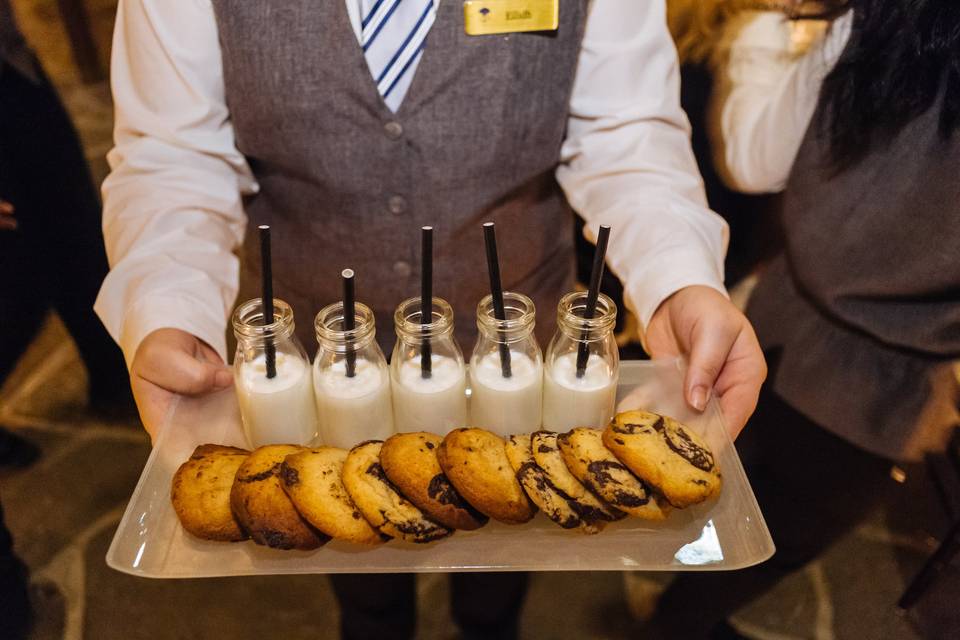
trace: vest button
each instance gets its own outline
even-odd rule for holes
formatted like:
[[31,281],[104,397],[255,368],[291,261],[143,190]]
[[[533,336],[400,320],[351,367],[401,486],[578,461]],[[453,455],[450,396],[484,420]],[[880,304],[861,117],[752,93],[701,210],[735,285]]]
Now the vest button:
[[388,138],[395,140],[400,139],[404,132],[403,127],[398,121],[390,121],[385,124],[384,127],[385,132]]
[[390,212],[395,215],[401,215],[407,210],[407,202],[405,198],[398,195],[396,195],[389,198],[388,203],[388,207]]
[[396,261],[393,266],[393,270],[396,276],[403,278],[409,277],[412,273],[412,268],[410,263],[405,261]]

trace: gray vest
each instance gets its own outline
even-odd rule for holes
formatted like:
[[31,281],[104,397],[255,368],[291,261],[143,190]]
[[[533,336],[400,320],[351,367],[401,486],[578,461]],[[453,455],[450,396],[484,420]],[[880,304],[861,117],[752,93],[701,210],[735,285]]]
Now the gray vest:
[[357,298],[375,309],[380,343],[388,353],[394,341],[392,314],[399,301],[419,294],[419,242],[421,225],[435,226],[435,294],[448,300],[455,309],[458,341],[467,353],[476,339],[475,309],[488,290],[481,226],[487,220],[496,222],[505,288],[531,295],[538,308],[538,335],[544,348],[554,328],[557,301],[573,284],[572,213],[554,177],[565,130],[570,95],[585,22],[586,0],[562,0],[559,32],[472,37],[464,35],[462,2],[443,0],[416,75],[399,111],[392,114],[380,98],[341,0],[293,0],[258,2],[213,1],[223,56],[226,96],[239,150],[247,157],[261,190],[245,204],[249,222],[240,298],[255,297],[259,271],[255,225],[272,224],[275,292],[294,306],[299,335],[308,351],[314,351],[313,317],[322,306],[341,299],[339,272],[347,266],[357,270]]
[[787,402],[825,428],[864,449],[889,458],[914,459],[926,450],[942,448],[950,427],[957,424],[958,385],[953,361],[960,357],[960,187],[960,133],[945,142],[937,131],[940,103],[906,127],[889,146],[880,147],[855,166],[837,175],[829,163],[829,138],[823,130],[826,117],[818,110],[798,154],[784,198],[783,224],[787,250],[763,273],[748,312],[764,347],[777,355],[769,383]]

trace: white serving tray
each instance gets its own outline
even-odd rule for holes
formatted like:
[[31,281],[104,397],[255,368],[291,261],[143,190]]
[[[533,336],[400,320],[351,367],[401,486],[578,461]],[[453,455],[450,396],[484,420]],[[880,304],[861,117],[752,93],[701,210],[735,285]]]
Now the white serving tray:
[[524,525],[509,526],[494,522],[474,532],[458,532],[452,537],[422,546],[394,541],[372,549],[334,540],[316,551],[282,551],[259,546],[251,542],[221,543],[198,540],[183,531],[172,507],[169,494],[173,474],[199,444],[214,443],[246,447],[233,390],[198,399],[183,399],[170,411],[106,555],[107,565],[119,571],[148,578],[186,578],[267,574],[371,573],[390,572],[634,570],[727,570],[748,567],[770,558],[775,548],[715,400],[701,416],[689,409],[682,398],[683,364],[678,360],[622,362],[618,401],[618,409],[646,408],[678,418],[706,438],[716,455],[723,475],[723,489],[718,499],[681,511],[674,511],[664,523],[652,523],[630,517],[612,524],[595,536],[561,529],[540,514]]

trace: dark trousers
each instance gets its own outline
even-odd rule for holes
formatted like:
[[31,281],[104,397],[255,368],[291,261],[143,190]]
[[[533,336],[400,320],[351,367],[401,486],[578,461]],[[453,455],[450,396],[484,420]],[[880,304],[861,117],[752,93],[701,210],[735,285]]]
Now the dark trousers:
[[[414,637],[416,617],[415,574],[385,574],[379,575],[344,574],[330,576],[341,610],[341,637],[345,640],[364,640],[378,638],[404,639]],[[464,640],[511,640],[517,638],[519,618],[528,583],[528,573],[450,573],[452,614]]]
[[46,79],[36,84],[10,67],[0,64],[0,198],[14,204],[18,230],[0,232],[0,384],[5,379],[39,328],[47,310],[56,309],[74,339],[90,375],[91,404],[108,403],[129,398],[129,383],[121,353],[91,309],[108,267],[102,236],[100,203],[76,133],[52,86]]
[[868,453],[827,432],[794,410],[771,392],[764,390],[755,416],[737,441],[737,448],[777,548],[775,555],[765,563],[741,571],[680,574],[661,599],[654,626],[663,637],[692,639],[707,637],[713,628],[792,572],[802,567],[863,521],[880,500],[891,462]]
[[13,542],[4,522],[2,503],[0,503],[0,631],[3,638],[11,640],[17,640],[26,636],[30,622],[30,607],[27,592],[27,570],[23,563],[14,555],[12,547]]

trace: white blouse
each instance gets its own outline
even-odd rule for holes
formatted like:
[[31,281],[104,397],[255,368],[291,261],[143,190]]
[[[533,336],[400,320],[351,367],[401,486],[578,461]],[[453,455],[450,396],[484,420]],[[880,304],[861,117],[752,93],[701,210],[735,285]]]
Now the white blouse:
[[732,40],[727,63],[719,77],[717,89],[721,96],[720,127],[723,149],[719,154],[721,173],[732,188],[748,193],[778,192],[784,189],[798,151],[817,105],[822,82],[837,61],[849,38],[852,19],[850,12],[835,20],[829,29],[800,56],[792,52],[794,42],[789,21],[780,12],[751,12],[730,27],[738,30]]

